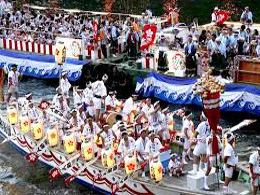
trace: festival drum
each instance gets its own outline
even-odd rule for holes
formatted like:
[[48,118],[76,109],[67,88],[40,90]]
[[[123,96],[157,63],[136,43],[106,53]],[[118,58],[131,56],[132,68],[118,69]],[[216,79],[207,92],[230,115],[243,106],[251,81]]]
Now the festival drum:
[[76,144],[77,146],[76,141],[76,139],[73,134],[69,134],[71,135],[65,135],[64,138],[64,143],[65,151],[69,154],[73,153],[76,149]]
[[130,154],[128,155],[124,158],[125,166],[126,175],[127,173],[128,175],[132,173],[136,170],[137,166],[137,162],[136,155],[134,154]]
[[101,153],[101,157],[102,165],[106,168],[110,168],[114,166],[115,162],[114,155],[114,151],[111,149],[102,149]]
[[37,122],[32,123],[31,128],[32,134],[34,139],[36,140],[40,140],[43,136],[43,126],[41,122],[35,121]]
[[93,160],[94,154],[93,142],[90,140],[86,140],[86,142],[83,142],[81,145],[81,152],[83,156],[86,161],[90,161],[92,158]]
[[115,112],[112,112],[108,114],[106,120],[107,124],[108,122],[109,127],[112,127],[116,122],[116,116],[119,114]]
[[8,114],[9,123],[12,125],[16,124],[18,121],[18,114],[17,110],[14,106],[10,106],[7,110]]
[[57,129],[55,126],[54,128],[47,130],[47,138],[48,142],[51,147],[54,147],[58,145],[59,138]]
[[162,180],[163,176],[163,168],[162,164],[159,159],[160,158],[157,158],[153,159],[150,163],[150,175],[151,179],[155,181],[156,182],[160,182]]
[[22,115],[22,117],[21,115],[19,119],[20,123],[20,129],[22,133],[28,133],[30,129],[30,121],[29,117],[25,114]]

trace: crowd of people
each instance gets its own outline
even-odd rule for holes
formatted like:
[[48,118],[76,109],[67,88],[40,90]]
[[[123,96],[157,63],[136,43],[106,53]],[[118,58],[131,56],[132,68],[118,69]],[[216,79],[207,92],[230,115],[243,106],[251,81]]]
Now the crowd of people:
[[[140,50],[142,31],[145,24],[152,24],[156,21],[149,10],[142,14],[142,18],[134,18],[126,17],[120,20],[105,16],[90,16],[85,13],[45,13],[25,7],[22,10],[16,11],[12,9],[12,5],[7,1],[2,0],[0,4],[1,16],[0,24],[1,30],[1,36],[10,39],[28,41],[44,44],[55,44],[55,36],[63,36],[75,38],[82,38],[87,45],[96,43],[95,37],[97,37],[99,43],[104,57],[107,58],[107,47],[109,47],[111,53],[115,56],[118,52],[119,40],[125,37],[125,47],[122,52],[126,52],[132,57],[136,57]],[[164,52],[173,49],[184,49],[186,58],[186,76],[193,76],[200,74],[197,67],[204,69],[209,65],[215,68],[215,74],[221,74],[227,77],[230,77],[229,70],[233,65],[234,57],[237,55],[260,56],[260,48],[259,33],[257,29],[252,29],[253,15],[247,6],[241,16],[241,22],[244,23],[238,30],[232,27],[220,26],[213,26],[209,29],[200,29],[195,25],[189,27],[189,30],[185,37],[178,37],[178,33],[173,40],[167,40],[163,33],[157,39],[157,43],[160,54],[158,62],[158,70],[166,71],[167,67]],[[218,21],[217,6],[212,13],[212,23]],[[94,25],[97,24],[97,32],[94,32]],[[158,31],[160,33],[160,26]]]
[[[140,164],[152,158],[158,158],[159,155],[165,148],[170,143],[171,135],[176,134],[175,130],[170,128],[170,122],[174,116],[182,118],[181,143],[182,141],[184,149],[182,154],[172,153],[168,167],[164,169],[164,173],[168,172],[170,177],[180,177],[185,173],[184,168],[192,158],[191,151],[193,151],[193,170],[187,173],[193,175],[197,174],[198,170],[206,169],[204,180],[204,189],[209,191],[208,181],[208,177],[213,167],[216,167],[216,176],[220,180],[219,169],[222,161],[224,164],[225,177],[224,186],[224,190],[226,194],[235,193],[231,188],[231,182],[234,178],[238,163],[238,158],[235,147],[235,136],[231,133],[226,133],[226,141],[223,146],[220,136],[217,136],[220,153],[216,155],[212,154],[213,135],[207,118],[202,111],[200,118],[200,123],[196,128],[193,122],[193,116],[191,111],[181,109],[175,112],[170,112],[168,107],[162,108],[159,101],[152,103],[151,99],[138,100],[138,95],[135,93],[124,102],[119,101],[116,97],[116,91],[111,91],[107,92],[106,83],[108,76],[104,75],[101,80],[96,81],[92,83],[88,82],[85,89],[79,89],[73,86],[73,99],[69,95],[72,87],[67,78],[67,73],[63,71],[60,85],[56,90],[57,94],[53,97],[52,106],[62,114],[62,120],[43,112],[41,116],[34,104],[32,93],[28,93],[23,97],[18,99],[18,103],[23,113],[28,115],[32,123],[38,120],[42,117],[45,125],[58,124],[58,128],[60,139],[62,144],[64,135],[71,133],[76,137],[77,143],[77,150],[81,151],[82,136],[85,136],[88,141],[97,137],[102,141],[93,142],[94,151],[98,154],[99,148],[111,148],[113,144],[117,143],[118,147],[115,153],[123,159],[126,155],[135,153]],[[253,189],[255,193],[259,185],[259,148],[257,152],[252,154],[250,158],[250,167]],[[16,71],[16,66],[14,65],[8,76],[8,99],[12,101],[17,98],[18,88],[18,83]],[[117,120],[111,124],[106,119],[110,112],[118,112],[115,118]],[[146,179],[146,169],[144,166],[140,173],[142,177]],[[222,132],[220,127],[218,134]]]

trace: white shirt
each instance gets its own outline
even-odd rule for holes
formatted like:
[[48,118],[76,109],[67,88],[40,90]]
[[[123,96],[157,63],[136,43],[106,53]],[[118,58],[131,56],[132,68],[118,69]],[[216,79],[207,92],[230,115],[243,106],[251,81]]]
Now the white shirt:
[[32,108],[28,108],[28,116],[31,121],[36,121],[39,117],[39,115],[36,109],[34,107]]
[[185,136],[184,129],[187,129],[187,134],[190,138],[192,134],[192,124],[188,119],[184,118],[183,121],[182,133],[182,137],[183,137],[187,138]]
[[180,168],[181,163],[176,159],[172,160],[171,158],[168,165],[168,169],[171,170]]
[[106,97],[107,95],[107,90],[105,85],[103,81],[97,81],[93,83],[92,82],[92,86],[94,97],[95,95],[97,96]]
[[83,101],[87,104],[89,105],[91,100],[93,100],[93,91],[91,89],[87,88],[82,92],[84,93],[84,97]]
[[249,159],[249,163],[252,164],[253,168],[253,172],[256,174],[260,174],[260,165],[259,167],[260,163],[260,160],[258,151],[255,151],[255,152],[251,154]]
[[218,21],[218,17],[216,13],[214,11],[211,15],[211,22],[213,22],[217,23]]
[[26,111],[28,108],[29,101],[24,97],[18,99],[18,104],[21,108],[22,111]]
[[70,118],[69,123],[71,125],[74,127],[80,128],[83,124],[84,126],[84,123],[80,117],[75,117],[77,118],[75,122],[73,118],[74,117]]
[[217,51],[218,51],[223,55],[226,57],[226,46],[222,43],[219,44],[218,43],[216,47]]
[[137,153],[138,160],[140,160],[142,159],[138,156],[141,155],[141,156],[145,155],[145,147],[148,142],[149,142],[149,138],[147,137],[146,136],[144,140],[142,137],[140,137],[136,140],[135,144],[135,148]]
[[153,156],[155,154],[160,153],[160,151],[163,147],[159,139],[158,138],[154,138],[154,139],[153,143],[149,138],[149,140],[146,144],[145,149],[145,153],[147,153],[151,156]]
[[124,156],[128,154],[129,153],[133,153],[135,149],[135,139],[131,137],[128,137],[128,143],[126,143],[124,139],[121,140],[118,148],[118,152],[121,153],[122,156]]
[[11,70],[8,74],[8,88],[12,86],[13,87],[17,87],[19,82],[18,80],[19,76],[19,73],[17,71],[15,72]]
[[257,56],[260,57],[260,44],[258,44],[256,48]]
[[100,128],[98,126],[95,122],[91,122],[93,123],[93,127],[92,132],[90,127],[88,122],[84,127],[82,134],[82,135],[86,136],[86,138],[92,139],[96,136],[99,131],[100,133]]
[[129,115],[132,110],[136,110],[136,106],[134,102],[132,97],[129,97],[125,102],[124,104],[123,113]]
[[61,78],[60,85],[62,93],[62,94],[67,95],[68,95],[69,91],[70,87],[71,89],[71,85],[66,77],[65,79],[63,78]]
[[210,127],[208,121],[205,121],[201,122],[198,126],[196,130],[197,133],[198,131],[197,139],[204,143],[205,141],[206,143],[206,139],[210,134]]
[[228,142],[224,150],[224,157],[229,157],[227,161],[227,164],[231,166],[236,166],[238,162],[238,158],[237,154],[233,148]]
[[207,49],[210,50],[211,50],[211,54],[213,54],[213,53],[216,49],[217,48],[217,44],[216,41],[210,40],[207,45]]
[[105,143],[104,142],[105,146],[111,145],[114,139],[115,139],[113,135],[112,129],[108,129],[108,130],[107,134],[106,132],[102,132],[102,134],[100,135],[103,139]]
[[115,106],[115,102],[114,98],[110,95],[108,95],[105,99],[105,107],[110,106],[112,108],[116,107]]
[[246,20],[244,21],[251,20],[252,22],[253,16],[252,12],[249,11],[248,14],[246,11],[244,11],[241,16],[241,20]]

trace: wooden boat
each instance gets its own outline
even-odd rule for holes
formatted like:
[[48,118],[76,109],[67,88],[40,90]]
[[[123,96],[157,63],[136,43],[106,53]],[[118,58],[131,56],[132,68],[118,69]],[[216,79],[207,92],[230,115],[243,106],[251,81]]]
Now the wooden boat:
[[[187,187],[187,177],[183,176],[179,178],[169,178],[166,173],[163,179],[159,184],[151,180],[147,180],[131,177],[125,177],[125,171],[121,169],[114,171],[105,169],[99,159],[92,161],[95,163],[86,162],[82,157],[74,158],[79,154],[66,154],[65,151],[56,147],[50,147],[44,137],[36,141],[31,135],[30,133],[23,134],[17,125],[11,125],[7,117],[7,113],[5,108],[1,105],[0,110],[0,132],[1,136],[20,152],[26,155],[26,154],[35,153],[39,161],[51,167],[59,169],[63,175],[72,175],[66,181],[75,179],[76,182],[93,189],[103,194],[136,194],[140,195],[157,194],[171,195],[174,194],[188,194],[192,195],[205,194],[223,194],[222,188],[218,189],[216,185],[212,186],[212,191],[206,191],[194,189]],[[239,182],[234,182],[233,187],[241,194],[247,194],[248,188],[243,184]],[[168,155],[168,151],[164,153]],[[191,169],[191,165],[187,168]],[[104,172],[107,174],[99,174]],[[35,160],[34,158],[29,160]]]

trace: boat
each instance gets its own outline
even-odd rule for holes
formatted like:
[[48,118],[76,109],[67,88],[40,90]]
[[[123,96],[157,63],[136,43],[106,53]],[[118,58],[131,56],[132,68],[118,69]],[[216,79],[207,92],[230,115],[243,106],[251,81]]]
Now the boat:
[[[44,127],[43,129],[43,133],[40,138],[36,140],[31,133],[22,133],[21,129],[17,123],[19,119],[10,120],[5,104],[1,104],[0,115],[0,134],[5,139],[4,142],[7,142],[24,155],[31,162],[35,163],[37,160],[51,168],[50,175],[51,173],[52,178],[58,178],[59,174],[69,176],[63,181],[68,184],[73,180],[102,194],[135,194],[142,195],[163,194],[167,195],[178,194],[188,194],[192,195],[207,194],[212,195],[223,194],[222,187],[218,188],[216,184],[211,185],[211,191],[204,191],[199,189],[195,189],[187,186],[191,181],[188,176],[184,175],[179,178],[168,177],[168,174],[165,174],[162,180],[158,183],[151,179],[145,180],[139,178],[132,175],[126,175],[125,170],[116,165],[109,169],[105,168],[98,156],[89,161],[84,160],[80,154],[75,152],[71,154],[66,153],[65,150],[58,147],[51,147],[48,143],[46,139]],[[233,188],[239,192],[239,194],[249,194],[248,188],[243,182],[238,181],[233,183]],[[170,151],[167,149],[159,155],[164,167],[166,167],[169,160]],[[62,117],[52,108],[44,110],[49,114],[57,119],[62,120]],[[10,115],[14,117],[20,117],[18,111],[17,115]],[[186,168],[191,170],[191,164]]]

